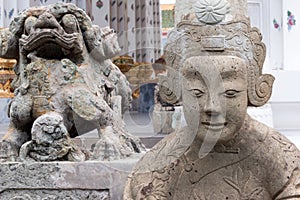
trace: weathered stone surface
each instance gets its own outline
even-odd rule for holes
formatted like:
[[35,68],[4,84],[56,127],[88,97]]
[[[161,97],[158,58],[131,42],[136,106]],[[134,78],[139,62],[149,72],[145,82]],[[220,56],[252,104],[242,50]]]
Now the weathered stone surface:
[[9,163],[4,163],[0,165],[0,193],[1,199],[23,199],[27,200],[36,199],[74,199],[109,200],[107,199],[117,200],[121,199],[126,178],[132,167],[139,157],[137,154],[133,157],[129,158],[120,161],[106,162],[91,161],[83,162],[43,162]]
[[[175,7],[175,24],[178,24],[184,16],[189,15],[193,15],[191,16],[195,17],[194,12],[196,11],[200,14],[199,16],[205,17],[206,23],[209,19],[215,21],[219,16],[223,20],[229,21],[233,19],[241,19],[247,12],[247,5],[245,5],[242,1],[236,0],[229,0],[225,1],[215,0],[206,1],[192,0],[176,0]],[[206,14],[205,10],[206,6],[209,6],[208,12],[209,10],[210,16],[204,15]],[[229,7],[224,5],[227,1],[229,3]],[[198,11],[196,7],[200,8],[200,11],[199,9]],[[215,16],[211,15],[211,14],[215,13]],[[223,14],[224,18],[222,16]]]
[[[68,160],[84,160],[90,157],[83,155],[80,150],[70,143],[67,137],[75,137],[94,129],[98,130],[100,139],[96,146],[92,159],[109,160],[124,158],[135,152],[140,152],[145,150],[139,139],[128,133],[125,129],[121,114],[128,108],[131,100],[131,90],[125,76],[110,59],[118,54],[120,50],[115,32],[108,27],[101,28],[92,25],[91,21],[84,11],[78,8],[74,4],[59,3],[45,7],[30,8],[21,12],[12,22],[8,30],[2,30],[0,42],[0,56],[6,58],[13,58],[17,60],[15,68],[16,77],[13,82],[15,90],[15,97],[9,105],[10,127],[0,144],[2,148],[0,157],[1,161],[18,161],[19,149],[22,149],[22,159],[29,157],[33,158],[33,152],[40,156],[35,156],[34,160],[39,161]],[[65,138],[61,141],[52,137],[56,135],[55,130],[49,130],[56,126],[65,129],[63,134]],[[43,124],[37,127],[33,124],[47,113],[52,113]],[[52,122],[61,117],[62,126],[58,124],[54,126]],[[38,143],[39,138],[49,140]],[[68,152],[78,152],[71,156]]]
[[9,200],[13,200],[20,199],[24,200],[41,199],[78,199],[93,200],[97,199],[98,200],[109,200],[109,192],[105,190],[98,190],[100,191],[94,190],[81,190],[77,189],[71,190],[63,190],[59,189],[61,190],[40,190],[42,191],[36,190],[12,190],[6,191],[1,194],[1,198]]
[[[169,67],[168,74],[161,82],[159,91],[164,101],[171,103],[182,103],[187,126],[167,136],[142,157],[129,176],[124,193],[124,199],[199,199],[203,200],[230,199],[262,199],[267,200],[298,199],[300,195],[299,185],[300,173],[300,151],[287,139],[275,130],[251,118],[247,113],[247,106],[262,106],[270,99],[274,78],[270,75],[262,74],[262,68],[265,57],[265,47],[258,29],[250,27],[249,19],[241,11],[246,7],[247,1],[227,0],[200,0],[196,3],[195,12],[202,13],[204,17],[191,14],[184,18],[169,35],[165,50],[166,62]],[[228,3],[231,8],[230,14],[224,11],[222,6]],[[226,15],[237,16],[229,20],[224,16],[218,15]]]
[[31,141],[29,141],[22,145],[20,151],[19,156],[22,161],[30,160],[35,161],[53,161],[58,160],[79,161],[83,161],[87,159],[87,157],[81,149],[79,148],[72,142],[67,130],[63,123],[63,118],[56,113],[51,113],[51,112],[42,115],[36,119],[32,127]]

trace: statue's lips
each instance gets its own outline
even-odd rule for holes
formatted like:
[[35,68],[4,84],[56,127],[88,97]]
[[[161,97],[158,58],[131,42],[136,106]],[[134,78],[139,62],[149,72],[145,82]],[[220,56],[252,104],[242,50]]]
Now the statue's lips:
[[46,44],[47,43],[54,43],[66,50],[72,50],[78,52],[78,51],[82,51],[82,45],[80,42],[80,37],[79,33],[74,33],[70,34],[64,33],[63,34],[59,33],[56,29],[40,29],[40,31],[32,33],[28,36],[24,35],[23,34],[21,40],[20,38],[20,43],[24,50],[28,52],[31,52],[37,49],[41,46]]
[[208,129],[214,131],[219,131],[223,129],[226,125],[228,123],[224,122],[202,122],[203,125]]

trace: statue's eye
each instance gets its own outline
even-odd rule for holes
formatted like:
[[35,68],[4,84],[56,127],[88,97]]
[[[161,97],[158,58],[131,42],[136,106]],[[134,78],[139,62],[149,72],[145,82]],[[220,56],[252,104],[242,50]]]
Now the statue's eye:
[[192,95],[196,97],[200,97],[204,95],[204,92],[198,89],[194,89],[190,90]]
[[230,98],[232,98],[236,96],[239,92],[239,91],[232,89],[231,90],[227,90],[224,92],[224,96]]

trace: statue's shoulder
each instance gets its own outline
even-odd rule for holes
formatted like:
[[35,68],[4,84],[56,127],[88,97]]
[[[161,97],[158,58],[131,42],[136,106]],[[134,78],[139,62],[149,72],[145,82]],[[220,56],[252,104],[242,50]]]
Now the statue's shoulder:
[[185,143],[184,139],[181,134],[183,134],[185,130],[181,130],[172,133],[166,136],[150,150],[140,159],[129,176],[128,177],[125,187],[123,199],[129,200],[138,199],[143,199],[146,194],[150,191],[156,193],[154,194],[159,195],[160,199],[165,199],[162,197],[166,197],[165,191],[169,190],[164,187],[167,187],[166,181],[171,182],[175,181],[177,175],[174,180],[171,177],[168,170],[171,166],[177,165],[181,156],[186,150],[188,147]]
[[274,162],[273,166],[274,170],[272,174],[273,180],[277,180],[277,184],[273,184],[277,191],[278,196],[274,199],[288,199],[292,197],[300,197],[300,192],[298,188],[299,187],[300,173],[300,152],[298,148],[286,137],[284,135],[273,129],[271,129],[270,133],[266,141],[267,146],[273,150],[268,154],[270,163]]
[[256,152],[254,153],[253,160],[258,160],[260,167],[265,173],[270,183],[270,192],[277,197],[273,199],[284,199],[293,196],[299,196],[300,192],[297,188],[300,177],[300,152],[298,148],[285,136],[281,133],[272,128],[254,120],[252,122],[253,127],[255,127],[252,132],[255,137],[265,136]]
[[256,138],[255,139],[258,145],[259,142],[258,148],[256,153],[259,154],[262,159],[272,161],[272,163],[280,163],[284,164],[287,163],[292,163],[289,167],[300,166],[300,152],[298,148],[284,135],[276,130],[264,124],[253,119],[251,119],[251,129],[250,133],[252,138]]
[[[300,155],[300,152],[298,148],[284,135],[273,128],[270,127],[262,123],[255,120],[252,120],[252,124],[254,137],[256,137],[260,139],[257,139],[262,141],[262,147],[261,149],[267,153],[263,155],[274,157],[274,155],[282,156],[285,159],[290,159],[291,157],[298,156]],[[295,162],[296,163],[300,163],[300,158],[299,161]]]

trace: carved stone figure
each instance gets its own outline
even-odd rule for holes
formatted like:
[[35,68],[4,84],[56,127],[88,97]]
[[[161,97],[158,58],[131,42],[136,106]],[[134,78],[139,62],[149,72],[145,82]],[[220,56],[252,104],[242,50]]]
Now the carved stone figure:
[[84,161],[86,158],[84,153],[70,141],[70,137],[66,128],[63,123],[62,117],[56,113],[46,113],[37,118],[34,123],[32,127],[31,140],[22,145],[20,152],[20,156],[21,160],[48,161],[64,160],[73,161]]
[[15,97],[9,105],[9,114],[11,121],[9,130],[0,143],[2,161],[13,161],[17,159],[21,148],[21,159],[30,158],[39,161],[68,160],[83,160],[87,159],[84,152],[76,147],[69,139],[97,128],[100,138],[91,159],[110,160],[124,158],[132,153],[144,151],[144,147],[138,139],[128,133],[125,129],[121,114],[129,107],[131,99],[131,91],[125,76],[121,72],[111,61],[112,57],[116,56],[120,49],[118,45],[116,32],[107,27],[101,29],[97,26],[93,26],[90,19],[84,11],[72,4],[58,3],[44,7],[30,8],[20,13],[12,22],[9,29],[1,31],[1,48],[0,55],[4,58],[13,58],[17,60],[14,70],[17,75],[13,82],[15,90]]
[[[255,120],[248,116],[246,110],[248,105],[259,106],[264,105],[270,97],[274,79],[271,75],[261,74],[266,51],[260,32],[257,28],[251,28],[249,20],[245,15],[247,1],[228,0],[198,0],[195,7],[196,14],[188,14],[169,35],[165,50],[166,61],[169,66],[167,77],[160,82],[160,96],[170,103],[182,102],[187,126],[178,131],[167,136],[154,147],[151,151],[147,152],[137,164],[128,179],[124,194],[124,199],[199,199],[203,200],[228,199],[298,199],[300,195],[299,185],[300,169],[300,152],[291,142],[278,132]],[[230,13],[227,7],[225,12],[219,12],[221,4],[230,7]]]

